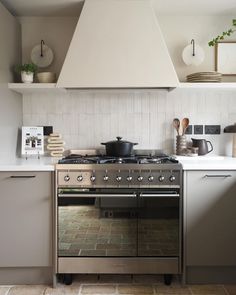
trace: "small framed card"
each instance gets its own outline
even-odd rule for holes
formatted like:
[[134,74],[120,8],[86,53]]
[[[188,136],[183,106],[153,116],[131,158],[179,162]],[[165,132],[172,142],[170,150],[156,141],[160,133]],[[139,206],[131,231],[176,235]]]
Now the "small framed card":
[[227,41],[217,42],[215,49],[215,70],[223,74],[223,76],[236,76],[236,41],[231,41],[225,42]]
[[27,156],[32,155],[39,155],[37,156],[44,154],[44,138],[43,127],[30,126],[30,127],[23,126],[22,129],[22,152],[21,154],[27,157]]

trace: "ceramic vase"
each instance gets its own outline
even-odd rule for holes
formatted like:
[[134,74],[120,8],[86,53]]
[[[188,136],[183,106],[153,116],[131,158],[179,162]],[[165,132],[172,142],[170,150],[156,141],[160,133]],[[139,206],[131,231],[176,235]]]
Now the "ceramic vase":
[[187,147],[187,143],[186,136],[184,135],[179,135],[177,136],[176,137],[176,155],[184,155],[186,151]]
[[28,72],[22,71],[21,74],[21,78],[23,83],[33,83],[33,81],[34,73],[32,72]]

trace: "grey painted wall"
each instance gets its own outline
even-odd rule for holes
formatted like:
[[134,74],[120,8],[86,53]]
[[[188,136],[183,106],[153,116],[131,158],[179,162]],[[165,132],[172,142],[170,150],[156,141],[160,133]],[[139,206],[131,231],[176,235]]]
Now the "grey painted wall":
[[18,127],[22,126],[22,99],[21,95],[15,93],[8,89],[7,83],[13,81],[13,66],[21,62],[21,39],[20,26],[18,22],[0,2],[0,41],[1,39],[0,48],[0,157],[4,157],[7,155],[14,156],[16,151]]
[[[111,92],[86,92],[72,91],[62,94],[25,95],[23,102],[23,119],[24,125],[53,125],[55,130],[62,133],[65,139],[67,148],[90,148],[100,146],[101,141],[110,140],[118,135],[139,143],[139,148],[161,148],[173,153],[175,133],[172,124],[173,117],[189,116],[191,124],[219,124],[223,127],[236,121],[236,92],[220,90],[177,90],[169,93],[161,91],[149,92],[128,91],[125,93],[117,91]],[[172,59],[180,80],[184,81],[187,74],[198,71],[208,71],[214,69],[214,49],[207,45],[208,41],[231,25],[232,17],[228,16],[163,16],[159,16],[159,22]],[[53,50],[55,54],[55,59],[53,63],[48,69],[59,73],[78,18],[70,17],[20,17],[20,21],[22,25],[22,61],[29,61],[31,49],[43,38]],[[183,63],[181,55],[184,48],[193,37],[205,50],[205,61],[199,66],[187,66]],[[213,141],[214,152],[223,155],[231,155],[232,136],[228,134],[223,134],[212,136],[203,136]]]
[[[208,46],[208,41],[222,32],[231,26],[233,16],[181,16],[177,15],[173,16],[163,15],[158,17],[159,23],[171,57],[180,81],[185,81],[186,75],[199,71],[210,71],[214,70],[214,61],[215,53],[214,48]],[[45,70],[54,71],[59,74],[78,19],[77,17],[20,17],[19,20],[22,26],[22,59],[24,63],[30,61],[30,54],[32,49],[35,45],[39,44],[41,39],[44,39],[47,44],[51,47],[54,52],[55,56],[53,63]],[[205,55],[205,60],[200,66],[186,66],[182,60],[182,52],[185,46],[189,45],[192,38],[204,49]],[[236,81],[236,77],[227,77],[226,81]],[[236,33],[226,40],[235,40]]]

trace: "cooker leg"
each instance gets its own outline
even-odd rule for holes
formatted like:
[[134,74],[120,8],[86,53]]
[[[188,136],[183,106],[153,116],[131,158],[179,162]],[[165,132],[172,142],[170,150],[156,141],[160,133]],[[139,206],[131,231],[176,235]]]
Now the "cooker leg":
[[64,274],[63,277],[63,283],[66,285],[71,285],[72,283],[72,274]]
[[165,285],[171,285],[172,279],[172,274],[164,274],[164,281]]

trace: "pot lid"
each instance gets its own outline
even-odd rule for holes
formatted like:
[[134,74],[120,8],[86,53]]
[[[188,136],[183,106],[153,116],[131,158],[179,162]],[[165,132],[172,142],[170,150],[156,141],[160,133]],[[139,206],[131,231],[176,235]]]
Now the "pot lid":
[[119,136],[115,137],[118,139],[116,140],[111,141],[104,143],[100,143],[103,145],[112,144],[116,143],[114,144],[122,144],[127,143],[128,144],[137,145],[137,143],[133,143],[128,141],[120,140],[123,138]]

